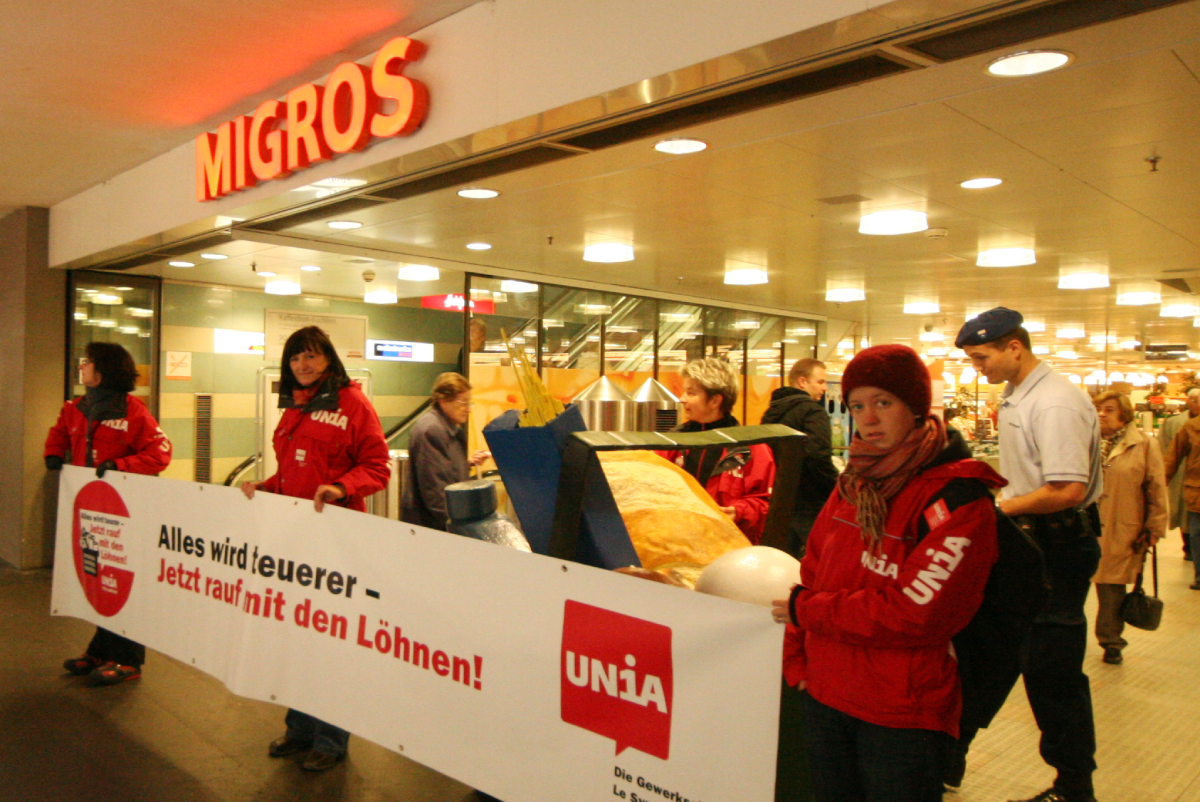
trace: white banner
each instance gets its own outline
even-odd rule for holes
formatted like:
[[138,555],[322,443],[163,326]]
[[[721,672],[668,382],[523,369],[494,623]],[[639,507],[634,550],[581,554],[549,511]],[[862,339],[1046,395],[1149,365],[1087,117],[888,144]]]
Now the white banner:
[[216,677],[236,694],[301,709],[504,800],[763,802],[773,799],[782,637],[768,610],[333,507],[315,514],[310,501],[260,493],[248,501],[238,489],[112,472],[99,481],[92,470],[67,467],[60,485],[53,614],[82,618],[130,637]]

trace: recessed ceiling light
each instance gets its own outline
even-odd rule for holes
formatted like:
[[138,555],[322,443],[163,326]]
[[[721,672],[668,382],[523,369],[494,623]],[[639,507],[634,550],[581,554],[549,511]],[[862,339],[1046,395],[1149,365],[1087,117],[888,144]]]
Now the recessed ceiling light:
[[1134,282],[1119,284],[1117,290],[1116,305],[1148,305],[1161,302],[1161,293],[1155,282]]
[[656,151],[673,155],[684,155],[699,152],[704,150],[708,147],[707,143],[700,140],[685,138],[672,138],[661,140],[653,146]]
[[1081,339],[1087,336],[1084,329],[1072,327],[1061,327],[1056,330],[1057,337],[1061,339]]
[[439,268],[430,265],[412,264],[406,264],[399,267],[397,278],[401,280],[417,282],[434,281],[440,279],[440,272]]
[[991,177],[974,178],[960,182],[960,187],[968,189],[981,189],[993,187],[1003,183],[1002,179]]
[[516,294],[537,292],[539,289],[539,284],[515,280],[502,280],[500,286],[501,291],[506,293],[510,292]]
[[1051,352],[1048,346],[1040,345],[1033,345],[1031,350],[1033,354],[1038,355],[1047,355]]
[[351,230],[360,228],[363,224],[361,222],[344,220],[336,220],[327,222],[328,227],[337,230]]
[[1089,271],[1066,273],[1060,271],[1060,276],[1057,288],[1083,290],[1090,289],[1105,288],[1109,286],[1109,278],[1106,272]]
[[364,300],[366,303],[379,304],[395,304],[397,301],[397,294],[390,290],[382,288],[376,288],[374,289],[368,289],[364,294]]
[[268,282],[263,289],[265,293],[275,295],[297,295],[301,293],[301,285],[297,282],[282,279]]
[[210,260],[217,261],[225,260],[229,258],[227,255],[216,253],[200,253],[201,258]]
[[168,265],[173,267],[180,268],[190,268],[195,266],[195,263],[187,261],[178,260],[168,262]]
[[308,272],[320,272],[322,267],[315,265],[302,265],[300,268],[301,271]]
[[1040,74],[1064,67],[1074,59],[1073,54],[1057,50],[1031,50],[1006,55],[992,61],[986,67],[987,72],[997,77],[1019,77]]
[[768,282],[768,275],[766,270],[761,268],[740,268],[726,271],[724,275],[724,283],[728,285],[751,285],[764,284]]
[[865,301],[865,293],[863,289],[857,288],[842,287],[840,288],[828,288],[824,299],[828,302],[841,303]]
[[262,271],[257,271],[256,275],[260,277],[268,278],[276,276],[277,274],[276,272],[269,270],[260,270]]
[[491,244],[484,242],[473,242],[466,245],[467,249],[478,251],[488,250],[492,248]]
[[939,303],[935,301],[916,300],[906,301],[903,308],[904,314],[936,314],[940,312],[940,307]]
[[1042,322],[1025,320],[1022,324],[1022,326],[1028,333],[1041,333],[1045,331],[1045,324]]
[[605,242],[586,246],[583,257],[584,261],[603,263],[611,263],[631,261],[635,258],[632,246],[624,243],[610,242]]
[[467,188],[458,191],[457,194],[461,197],[471,199],[489,199],[497,197],[500,193],[499,191],[486,188]]
[[976,264],[982,267],[1011,267],[1027,265],[1036,263],[1036,257],[1033,249],[1025,248],[999,248],[979,252]]
[[1189,301],[1175,301],[1168,303],[1164,303],[1160,308],[1160,317],[1194,317],[1200,314],[1200,307],[1195,302]]
[[860,217],[859,233],[871,235],[895,235],[918,232],[928,229],[927,216],[925,212],[910,210],[890,210],[867,214]]

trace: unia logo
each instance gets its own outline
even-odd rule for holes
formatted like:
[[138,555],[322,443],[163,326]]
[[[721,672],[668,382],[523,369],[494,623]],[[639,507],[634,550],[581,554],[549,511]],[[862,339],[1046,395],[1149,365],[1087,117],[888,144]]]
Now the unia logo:
[[130,594],[134,575],[131,569],[129,549],[132,544],[127,535],[129,511],[115,488],[103,481],[93,481],[82,488],[76,496],[73,514],[73,556],[77,575],[88,601],[100,615],[113,616],[122,609]]
[[561,720],[615,741],[617,755],[629,746],[664,760],[669,758],[671,716],[673,701],[672,634],[669,627],[578,602],[565,601],[561,663]]

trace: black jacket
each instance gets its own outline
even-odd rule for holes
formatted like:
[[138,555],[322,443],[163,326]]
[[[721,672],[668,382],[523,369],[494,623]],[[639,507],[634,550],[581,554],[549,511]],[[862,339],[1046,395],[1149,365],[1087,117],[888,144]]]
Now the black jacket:
[[789,386],[774,390],[769,408],[762,417],[762,424],[779,423],[804,433],[804,453],[794,510],[797,515],[814,516],[819,513],[835,486],[838,473],[832,462],[830,418],[823,405],[804,391]]

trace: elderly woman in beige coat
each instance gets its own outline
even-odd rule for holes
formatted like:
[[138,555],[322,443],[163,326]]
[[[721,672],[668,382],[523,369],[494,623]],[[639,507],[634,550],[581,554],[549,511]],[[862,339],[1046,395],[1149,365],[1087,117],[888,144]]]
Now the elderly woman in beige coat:
[[1096,585],[1099,606],[1094,631],[1104,651],[1103,661],[1114,665],[1123,662],[1122,650],[1128,643],[1122,636],[1124,624],[1118,612],[1126,594],[1126,585],[1136,582],[1149,547],[1164,536],[1169,512],[1163,457],[1156,441],[1143,435],[1133,422],[1134,409],[1127,395],[1109,391],[1095,398],[1102,436],[1101,450],[1104,476],[1104,491],[1099,503],[1102,526],[1101,559],[1093,581]]

